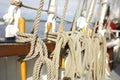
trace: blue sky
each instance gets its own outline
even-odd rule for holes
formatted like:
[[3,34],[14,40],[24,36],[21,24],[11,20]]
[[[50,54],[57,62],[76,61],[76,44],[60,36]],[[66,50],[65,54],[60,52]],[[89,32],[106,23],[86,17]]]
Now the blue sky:
[[[78,0],[69,0],[69,3],[66,15],[65,19],[71,21],[73,20],[75,12],[77,6]],[[0,0],[0,18],[4,17],[3,16],[7,11],[10,5],[9,0]],[[26,18],[27,19],[35,19],[36,13],[36,11],[34,10],[23,8],[22,9],[22,16]],[[22,4],[28,5],[34,7],[36,7],[37,8],[39,4],[39,1],[41,0],[20,0],[24,3]],[[56,0],[58,1],[58,5],[57,16],[61,17],[63,8],[65,1],[66,0]],[[42,20],[46,20],[47,18],[47,13],[43,12],[42,13],[41,18]],[[44,10],[45,9],[47,9],[48,4],[49,0],[45,0]],[[83,0],[81,0],[81,7],[82,5]],[[112,0],[109,0],[110,3]],[[89,1],[91,0],[87,0]]]
[[[71,21],[73,19],[77,4],[77,1],[79,0],[69,0],[69,3],[66,15],[67,15],[66,18],[66,19]],[[4,17],[3,16],[7,11],[10,5],[9,0],[0,0],[0,18]],[[22,9],[22,16],[26,18],[27,19],[34,19],[36,14],[36,11],[34,10],[23,8]],[[41,0],[21,0],[23,3],[24,4],[34,7],[36,7],[37,8],[39,4],[39,1]],[[62,12],[65,0],[58,0],[58,8],[57,15],[60,17],[62,14]],[[47,13],[43,12],[42,13],[41,19],[44,19],[42,20],[47,19]],[[44,10],[45,9],[47,9],[48,3],[49,0],[45,0]]]

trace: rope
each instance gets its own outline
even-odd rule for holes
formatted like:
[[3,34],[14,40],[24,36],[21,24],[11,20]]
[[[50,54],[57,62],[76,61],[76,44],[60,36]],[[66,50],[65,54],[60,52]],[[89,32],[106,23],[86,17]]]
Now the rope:
[[100,12],[102,8],[102,5],[99,5],[98,11],[97,14],[99,16],[96,17],[96,21],[94,26],[92,38],[95,36],[95,32],[98,27],[98,21],[100,18]]
[[30,42],[31,44],[31,46],[30,51],[28,55],[22,58],[20,58],[21,61],[21,59],[26,61],[27,60],[33,59],[33,58],[37,57],[37,59],[34,66],[33,73],[33,80],[43,80],[42,78],[42,74],[41,70],[43,65],[46,65],[47,67],[47,79],[50,80],[54,80],[54,68],[53,63],[49,58],[48,60],[48,56],[47,53],[48,55],[47,49],[44,42],[37,36],[39,23],[40,21],[41,10],[42,10],[44,4],[44,0],[40,0],[40,5],[38,9],[36,18],[33,25],[33,29],[32,34],[24,33],[17,33],[16,40],[16,42]]
[[88,11],[87,18],[87,27],[89,27],[92,20],[93,15],[94,13],[95,5],[97,0],[91,0],[90,6]]
[[[106,41],[104,37],[99,34],[98,36],[97,34],[92,38],[90,38],[89,35],[84,34],[86,33],[78,32],[64,32],[63,25],[66,11],[68,2],[68,0],[66,0],[66,2],[64,8],[63,14],[61,19],[61,23],[59,25],[59,32],[57,33],[48,33],[48,40],[52,40],[56,41],[55,49],[54,50],[51,54],[52,60],[48,58],[48,54],[47,49],[44,42],[37,36],[38,30],[38,26],[40,21],[40,17],[44,2],[44,0],[41,0],[40,3],[39,10],[38,8],[37,15],[35,21],[33,25],[33,29],[32,34],[22,33],[17,33],[16,40],[18,42],[30,42],[31,44],[31,48],[29,54],[22,59],[24,60],[28,60],[38,57],[35,63],[33,71],[33,80],[43,80],[42,78],[42,74],[41,70],[43,65],[46,65],[47,71],[47,80],[58,80],[59,74],[59,66],[60,68],[59,62],[62,49],[63,50],[65,51],[64,55],[66,55],[67,62],[65,66],[65,74],[64,79],[68,78],[69,79],[74,80],[75,76],[82,80],[85,78],[87,80],[104,80],[105,78],[105,74],[106,74],[105,70],[108,69],[108,64],[106,63],[106,59],[108,56],[106,52]],[[66,46],[68,46],[68,47],[66,50]],[[91,47],[92,46],[94,47]]]
[[[106,46],[106,42],[105,38],[100,35],[95,35],[93,39],[89,37],[85,36],[87,35],[80,32],[68,33],[62,32],[64,33],[59,34],[53,33],[48,34],[49,39],[54,37],[55,40],[56,38],[56,45],[55,49],[51,55],[52,55],[54,64],[57,68],[55,68],[55,69],[56,76],[60,75],[58,74],[59,68],[59,56],[61,55],[60,51],[65,49],[65,53],[67,60],[65,70],[65,74],[64,79],[69,78],[73,80],[75,77],[75,75],[81,79],[84,79],[85,76],[86,80],[103,80],[105,79],[106,69],[107,69],[109,73],[109,68],[107,62],[106,64],[106,59],[108,59],[108,55],[106,51],[107,50]],[[65,46],[69,46],[68,47],[66,50]],[[57,77],[56,79],[56,80],[59,78]]]
[[104,31],[105,32],[102,28],[103,28],[103,23],[105,16],[108,6],[108,1],[106,0],[105,1],[101,1],[102,8],[100,18],[99,23],[98,32],[103,35],[104,35]]
[[[56,0],[50,1],[52,0],[49,1],[48,10],[48,14],[52,13],[52,14],[56,15],[57,9],[57,1]],[[52,7],[52,9],[55,8],[54,10],[51,10]],[[54,2],[56,4],[51,3]]]
[[10,4],[13,5],[18,6],[22,6],[22,2],[19,0],[9,0]]
[[59,30],[57,31],[61,31],[59,32],[64,31],[64,26],[63,28],[64,24],[63,26],[64,22],[64,20],[67,8],[68,4],[68,0],[66,0],[64,7],[63,13],[61,19],[59,26]]
[[[44,65],[46,65],[47,69],[47,80],[53,80],[54,78],[54,70],[53,72],[54,68],[53,63],[50,59],[46,58],[48,57],[47,53],[48,54],[46,47],[46,46],[43,41],[39,40],[39,41],[43,42],[42,43],[41,47],[40,45],[38,50],[40,50],[40,57],[36,60],[35,65],[33,71],[33,80],[40,80],[38,79],[43,80],[42,77],[41,71],[41,67]],[[42,51],[40,48],[43,47]],[[40,38],[39,37],[39,39],[40,39]]]
[[84,6],[83,4],[83,10],[85,10],[86,11],[88,0],[84,0],[84,4],[83,2]]
[[[38,8],[35,8],[24,4],[20,1],[13,0],[9,0],[10,4],[13,5],[26,8],[34,10],[38,10]],[[42,10],[40,11],[48,12],[48,10]],[[51,13],[51,12],[50,11],[50,13]]]
[[80,7],[80,0],[78,2],[78,3],[75,15],[72,26],[72,31],[75,31],[76,29],[76,22],[78,18],[78,15]]
[[[39,8],[37,12],[37,15],[35,20],[33,24],[33,34],[31,34],[32,36],[28,36],[27,38],[31,37],[29,38],[31,38],[33,39],[29,42],[31,42],[31,46],[29,54],[26,56],[25,60],[28,60],[33,58],[36,57],[36,54],[34,54],[35,47],[36,43],[36,39],[39,37],[37,37],[38,27],[40,20],[41,9],[42,9],[44,1],[42,0],[41,0]],[[25,37],[25,38],[22,39],[25,39],[26,38],[27,35],[24,36],[24,34],[23,32],[23,37],[21,34],[20,37],[18,32],[17,37],[17,38],[21,37],[19,38],[24,37]],[[20,39],[20,41],[21,41],[21,40]],[[29,34],[29,35],[30,35],[30,34]]]

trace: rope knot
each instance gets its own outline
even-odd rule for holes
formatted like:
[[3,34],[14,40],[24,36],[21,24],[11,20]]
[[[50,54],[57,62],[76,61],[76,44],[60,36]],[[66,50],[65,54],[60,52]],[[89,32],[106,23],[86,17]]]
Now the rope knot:
[[69,36],[66,32],[62,32],[60,35],[61,38],[63,39],[62,44],[62,48],[64,48],[69,41],[70,37]]
[[21,7],[22,6],[22,2],[20,1],[14,0],[10,0],[10,4],[13,5]]

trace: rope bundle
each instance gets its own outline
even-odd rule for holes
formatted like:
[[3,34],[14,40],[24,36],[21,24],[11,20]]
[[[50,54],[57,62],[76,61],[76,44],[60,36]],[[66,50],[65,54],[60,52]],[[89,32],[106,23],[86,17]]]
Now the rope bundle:
[[[60,24],[62,27],[60,25],[59,27],[59,32],[57,33],[47,33],[47,40],[49,40],[55,42],[56,42],[55,50],[51,53],[52,57],[53,57],[53,61],[56,69],[55,68],[56,78],[57,76],[56,80],[58,79],[58,74],[60,66],[60,55],[64,54],[65,58],[66,56],[65,67],[65,74],[64,78],[65,80],[69,79],[74,80],[75,78],[76,77],[81,79],[82,80],[84,79],[89,80],[104,80],[106,76],[105,77],[106,73],[108,76],[107,72],[107,70],[109,74],[109,70],[108,63],[105,61],[108,61],[108,56],[106,50],[106,42],[104,37],[100,35],[96,34],[93,35],[91,39],[89,35],[90,34],[80,32],[76,32],[75,29],[76,25],[75,24],[76,21],[72,23],[74,23],[73,26],[72,32],[64,32],[63,29],[63,25],[64,21],[63,22],[64,17],[63,15],[63,17]],[[95,3],[97,1],[94,1],[94,5]],[[63,51],[64,51],[64,53],[60,53]],[[77,17],[77,13],[76,11],[76,15]],[[65,47],[68,46],[67,48]],[[76,20],[76,18],[74,19]]]
[[[22,60],[29,60],[33,58],[38,57],[35,63],[35,65],[33,71],[33,80],[43,80],[42,77],[42,72],[41,72],[43,64],[44,65],[46,65],[47,69],[47,79],[50,80],[58,80],[59,76],[60,60],[61,51],[63,51],[66,53],[63,53],[65,57],[66,61],[65,68],[65,74],[64,79],[66,79],[68,78],[72,80],[76,77],[83,80],[84,78],[87,80],[105,80],[106,70],[109,71],[108,69],[108,65],[106,62],[106,61],[108,57],[106,51],[106,45],[105,38],[100,35],[95,36],[92,38],[90,38],[88,34],[83,33],[74,31],[75,32],[67,32],[69,33],[64,32],[63,26],[65,14],[68,2],[68,0],[66,0],[66,4],[64,8],[63,14],[61,20],[61,22],[59,26],[59,32],[57,33],[47,33],[47,40],[50,40],[56,42],[56,45],[54,50],[51,54],[52,59],[49,59],[47,49],[44,42],[37,36],[38,29],[38,25],[40,20],[40,15],[43,7],[44,1],[45,0],[41,0],[39,8],[37,12],[37,16],[33,25],[33,30],[32,34],[22,33],[17,33],[17,42],[30,42],[31,44],[31,48],[29,54]],[[68,46],[67,48],[65,47]]]
[[[63,32],[61,33],[57,33],[59,34],[53,33],[48,33],[48,40],[49,40],[56,41],[56,45],[55,49],[52,54],[54,65],[57,66],[56,73],[57,74],[58,74],[60,65],[59,64],[61,52],[63,50],[65,51],[64,55],[66,56],[65,73],[65,78],[71,78],[72,80],[76,77],[75,76],[80,78],[81,79],[87,78],[85,79],[88,80],[103,80],[105,79],[106,71],[106,69],[109,73],[109,68],[107,62],[106,64],[106,60],[108,60],[108,55],[106,51],[106,43],[105,38],[100,35],[96,35],[93,39],[88,36],[86,36],[86,34],[80,32],[68,33]],[[67,48],[65,47],[68,46]],[[107,75],[109,75],[108,73]],[[54,37],[54,40],[53,39]]]

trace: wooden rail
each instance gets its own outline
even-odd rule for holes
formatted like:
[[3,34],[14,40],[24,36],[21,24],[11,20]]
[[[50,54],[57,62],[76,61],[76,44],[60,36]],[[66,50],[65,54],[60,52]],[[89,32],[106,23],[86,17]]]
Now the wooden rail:
[[[28,54],[30,50],[30,43],[0,43],[0,57],[13,56],[24,56]],[[53,51],[55,47],[55,43],[46,43],[46,44],[48,51],[48,52],[52,52]],[[112,48],[108,48],[107,51],[110,57],[109,56],[110,60],[111,61],[113,60],[113,46]],[[109,65],[111,70],[112,70],[112,66],[113,62],[111,62],[110,62]]]
[[[0,43],[0,57],[13,56],[24,56],[28,54],[30,50],[30,43]],[[53,51],[55,47],[55,43],[46,43],[46,44],[48,51],[48,52],[52,52]]]

